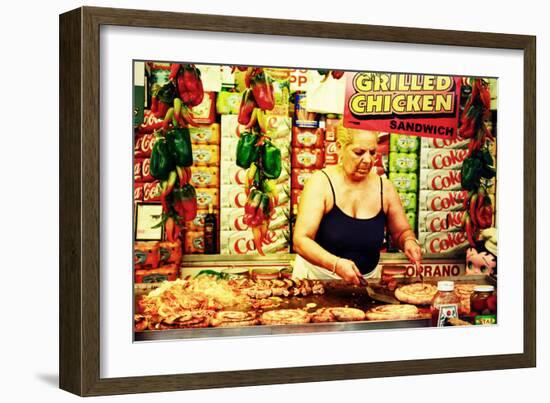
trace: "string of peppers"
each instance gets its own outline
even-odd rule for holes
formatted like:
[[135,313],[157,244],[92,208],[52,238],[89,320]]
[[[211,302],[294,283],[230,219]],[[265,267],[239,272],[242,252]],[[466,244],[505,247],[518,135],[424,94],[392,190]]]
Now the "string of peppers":
[[469,243],[472,247],[476,247],[476,241],[481,230],[491,227],[493,223],[493,208],[491,199],[488,194],[487,189],[490,180],[495,177],[496,171],[493,158],[489,150],[489,143],[494,141],[494,137],[484,122],[490,117],[490,94],[487,81],[479,78],[470,79],[471,91],[463,110],[460,123],[459,133],[462,138],[470,139],[468,146],[468,154],[463,163],[461,170],[461,187],[469,192],[463,203],[465,211],[463,218],[463,226]]
[[186,221],[191,221],[196,217],[197,209],[196,190],[189,182],[191,178],[191,167],[193,163],[192,147],[189,130],[189,126],[199,126],[192,117],[190,108],[200,104],[204,96],[202,81],[200,77],[200,71],[193,65],[185,65],[172,63],[168,82],[152,94],[151,112],[158,118],[163,119],[154,130],[155,142],[152,150],[150,167],[152,176],[161,182],[161,195],[162,215],[161,220],[155,227],[164,225],[166,240],[175,241],[180,238]]
[[264,255],[262,244],[266,237],[269,226],[275,207],[278,203],[278,195],[276,187],[276,179],[280,176],[282,168],[280,149],[273,144],[267,133],[267,124],[266,111],[272,110],[275,105],[272,84],[262,68],[244,67],[238,66],[239,70],[245,72],[245,83],[246,89],[243,93],[237,122],[244,127],[241,133],[241,128],[237,125],[237,135],[239,139],[236,152],[236,165],[247,170],[245,189],[247,200],[244,207],[245,214],[243,221],[252,231],[254,244],[259,254]]
[[328,78],[331,75],[334,79],[339,80],[344,75],[344,71],[336,70],[330,70],[320,69],[322,70],[317,70],[318,73],[323,76],[321,83],[325,82]]

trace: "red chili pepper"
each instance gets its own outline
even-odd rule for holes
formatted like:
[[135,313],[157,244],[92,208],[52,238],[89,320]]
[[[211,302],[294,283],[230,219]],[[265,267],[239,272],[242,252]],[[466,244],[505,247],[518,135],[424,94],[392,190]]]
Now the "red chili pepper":
[[462,119],[461,122],[461,126],[459,130],[460,132],[460,136],[465,139],[467,139],[473,137],[474,133],[474,120],[465,114]]
[[470,156],[475,152],[479,150],[481,145],[479,141],[476,139],[472,139],[468,144],[468,154],[466,155]]
[[479,196],[478,193],[474,193],[470,199],[469,202],[469,209],[468,207],[469,216],[471,220],[474,225],[477,225],[476,220],[476,215],[477,201]]
[[154,112],[155,117],[160,118],[164,118],[166,114],[166,113],[170,107],[169,105],[159,100],[157,105],[157,109],[155,113]]
[[246,89],[243,93],[241,100],[241,103],[238,116],[238,123],[242,125],[247,125],[250,123],[254,110],[257,106],[256,102],[253,95],[252,90]]
[[264,256],[266,254],[263,252],[262,245],[262,237],[261,233],[260,228],[259,228],[255,226],[252,227],[253,239],[256,249],[260,255]]
[[491,98],[490,93],[486,87],[485,86],[481,86],[480,93],[480,98],[483,105],[485,109],[489,109],[490,111],[491,102]]
[[182,106],[181,113],[181,115],[183,119],[187,124],[195,127],[199,127],[200,124],[194,119],[190,110],[190,109],[185,106]]
[[174,241],[174,229],[175,223],[172,217],[168,217],[165,222],[165,237],[167,241],[172,242]]
[[155,114],[158,108],[158,102],[159,102],[157,97],[156,96],[152,96],[151,99],[151,107],[150,109],[151,113]]
[[480,197],[482,203],[478,203],[478,206],[476,210],[478,226],[482,229],[489,228],[492,224],[492,218],[493,212],[491,203],[491,199],[486,195],[483,195],[483,197]]
[[465,216],[466,218],[465,223],[465,230],[469,244],[475,248],[475,244],[473,236],[474,231],[468,214],[466,211]]
[[251,86],[255,101],[260,109],[265,110],[271,110],[275,107],[275,102],[273,94],[273,84],[269,82],[264,72],[255,75],[251,82]]
[[331,70],[331,74],[333,78],[338,80],[339,79],[344,75],[344,71],[333,70],[332,72]]
[[177,63],[173,63],[171,64],[170,73],[168,79],[170,80],[174,80],[177,76],[180,70],[181,66],[181,64]]

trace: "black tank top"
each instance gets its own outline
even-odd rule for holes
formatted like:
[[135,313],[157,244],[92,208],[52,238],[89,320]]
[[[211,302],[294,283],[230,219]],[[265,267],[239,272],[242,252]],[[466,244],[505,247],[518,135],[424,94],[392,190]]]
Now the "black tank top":
[[322,217],[315,239],[318,244],[331,253],[339,257],[352,260],[363,274],[367,274],[375,269],[379,261],[380,255],[380,250],[384,240],[384,230],[386,222],[386,216],[383,207],[383,189],[382,178],[380,178],[380,188],[381,208],[377,215],[371,218],[363,219],[351,217],[345,213],[338,207],[333,186],[329,177],[326,172],[322,171],[328,179],[333,195],[334,204],[331,210]]

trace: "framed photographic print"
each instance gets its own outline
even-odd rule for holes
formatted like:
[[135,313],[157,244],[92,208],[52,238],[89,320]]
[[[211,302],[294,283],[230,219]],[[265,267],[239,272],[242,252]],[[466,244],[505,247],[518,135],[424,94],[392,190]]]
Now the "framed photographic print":
[[[61,203],[60,304],[60,387],[83,396],[527,367],[535,365],[535,38],[530,36],[82,7],[60,16],[60,135]],[[381,347],[375,351],[356,348],[366,343]],[[80,77],[80,86],[71,85],[65,77]]]

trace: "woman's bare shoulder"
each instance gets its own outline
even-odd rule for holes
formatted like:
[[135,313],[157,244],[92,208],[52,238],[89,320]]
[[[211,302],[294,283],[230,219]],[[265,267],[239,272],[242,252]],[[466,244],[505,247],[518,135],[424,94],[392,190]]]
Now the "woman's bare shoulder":
[[[310,175],[305,184],[308,188],[313,188],[317,190],[320,190],[328,186],[328,183],[327,174],[321,171],[322,170],[318,170],[316,171]],[[326,167],[325,170],[326,172]],[[329,176],[330,178],[330,173]]]

